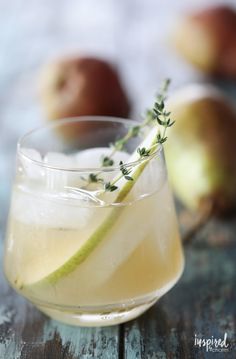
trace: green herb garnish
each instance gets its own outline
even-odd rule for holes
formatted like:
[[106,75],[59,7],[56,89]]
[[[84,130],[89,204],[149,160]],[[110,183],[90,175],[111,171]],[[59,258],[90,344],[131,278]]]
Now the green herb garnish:
[[[109,167],[113,166],[114,162],[113,157],[116,152],[122,150],[131,138],[139,136],[142,130],[147,127],[152,127],[158,125],[159,129],[157,134],[155,143],[151,147],[147,148],[143,147],[137,149],[137,153],[139,154],[140,158],[148,159],[157,147],[165,142],[166,142],[167,138],[166,134],[167,128],[171,127],[174,123],[170,117],[171,113],[167,111],[165,105],[166,95],[170,84],[170,80],[168,79],[164,81],[164,82],[160,92],[157,96],[154,105],[153,109],[147,111],[144,120],[140,124],[130,127],[128,131],[124,137],[116,141],[112,146],[112,150],[110,156],[103,156],[101,160],[101,167]],[[127,165],[120,161],[119,166],[121,174],[112,182],[106,182],[98,176],[102,173],[102,171],[97,174],[90,173],[87,179],[87,184],[96,182],[102,184],[105,191],[108,192],[113,192],[118,188],[115,184],[120,178],[124,177],[127,181],[131,181],[134,179],[130,175],[132,171],[133,167],[129,164]]]

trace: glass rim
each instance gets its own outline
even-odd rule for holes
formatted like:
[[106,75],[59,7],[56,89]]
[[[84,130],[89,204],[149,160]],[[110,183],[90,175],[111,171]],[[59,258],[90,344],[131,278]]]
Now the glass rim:
[[[89,122],[97,121],[110,122],[115,122],[127,125],[140,125],[139,121],[132,119],[128,119],[119,117],[109,116],[103,116],[87,115],[85,116],[81,116],[73,117],[58,119],[51,123],[46,124],[36,127],[22,135],[17,142],[17,155],[19,155],[31,163],[40,167],[52,170],[71,172],[85,173],[94,172],[112,172],[120,170],[120,165],[113,166],[85,167],[72,167],[54,166],[41,161],[36,160],[30,156],[24,153],[23,148],[24,141],[28,138],[39,131],[49,129],[55,128],[67,123],[82,122],[88,121]],[[147,158],[143,157],[135,161],[127,162],[125,164],[126,167],[135,167],[141,163],[147,161]],[[148,158],[149,160],[157,156],[158,153],[162,151],[163,147],[160,143],[157,148]]]

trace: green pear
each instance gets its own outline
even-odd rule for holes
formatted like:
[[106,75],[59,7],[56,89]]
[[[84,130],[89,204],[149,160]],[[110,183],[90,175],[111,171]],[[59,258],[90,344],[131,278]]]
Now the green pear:
[[188,207],[196,210],[200,210],[210,205],[214,213],[223,214],[234,209],[236,201],[236,111],[230,102],[217,90],[211,86],[195,85],[191,85],[180,91],[169,100],[169,108],[172,112],[172,117],[176,122],[169,134],[165,149],[168,171],[173,188],[177,196]]

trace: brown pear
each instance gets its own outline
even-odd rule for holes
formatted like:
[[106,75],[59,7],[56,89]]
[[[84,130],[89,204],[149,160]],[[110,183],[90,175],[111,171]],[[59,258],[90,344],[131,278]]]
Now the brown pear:
[[[130,108],[129,102],[118,73],[112,65],[105,61],[100,59],[89,57],[74,57],[72,58],[60,59],[46,65],[41,73],[40,82],[40,92],[43,108],[48,119],[53,120],[88,115],[107,116],[122,117],[126,118],[129,116]],[[65,126],[64,130],[66,137],[75,137],[77,132],[88,131],[85,124],[74,125],[69,128]]]
[[211,75],[217,75],[230,78],[236,78],[236,11],[232,8],[223,4],[222,6],[214,6],[185,16],[178,24],[174,32],[174,43],[179,52],[191,63],[201,70]]

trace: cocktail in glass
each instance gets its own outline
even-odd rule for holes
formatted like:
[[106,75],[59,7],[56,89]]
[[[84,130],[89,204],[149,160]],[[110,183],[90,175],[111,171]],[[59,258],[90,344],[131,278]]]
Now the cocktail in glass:
[[[33,131],[23,137],[18,143],[16,174],[11,203],[5,250],[5,273],[11,285],[43,312],[53,318],[66,323],[85,326],[109,325],[124,322],[136,317],[148,309],[178,281],[183,270],[184,261],[173,202],[167,179],[163,150],[161,146],[147,159],[135,157],[136,149],[146,133],[131,139],[122,151],[117,151],[113,157],[114,162],[112,166],[101,167],[101,159],[110,154],[112,150],[109,145],[125,135],[130,127],[135,125],[134,121],[121,119],[96,117],[84,117],[76,119],[63,120]],[[115,181],[117,189],[112,191],[104,191],[104,182],[113,183],[120,173],[120,160],[132,171],[133,181],[127,181],[123,178]]]

